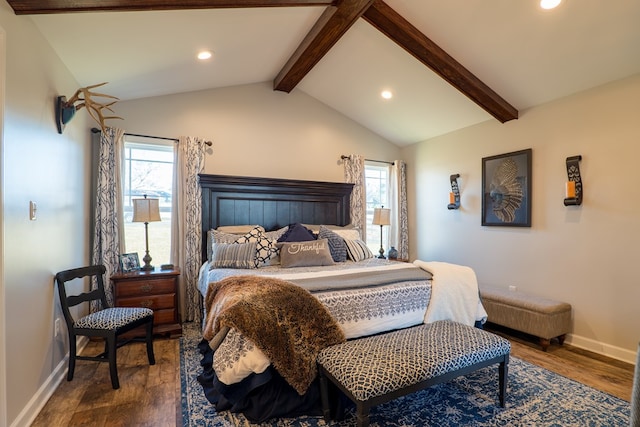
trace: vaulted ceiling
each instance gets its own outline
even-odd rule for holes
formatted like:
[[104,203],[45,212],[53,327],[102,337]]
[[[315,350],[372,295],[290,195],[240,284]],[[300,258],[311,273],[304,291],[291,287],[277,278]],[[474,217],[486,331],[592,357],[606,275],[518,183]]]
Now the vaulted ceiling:
[[[506,122],[517,118],[521,110],[640,72],[640,25],[640,2],[604,2],[600,0],[565,0],[555,11],[540,10],[537,0],[341,0],[193,0],[189,1],[137,0],[7,0],[17,14],[29,15],[82,86],[108,81],[104,91],[125,100],[181,92],[268,81],[280,92],[303,91],[398,145],[406,145],[487,120]],[[199,64],[194,57],[200,48],[214,51],[213,59]],[[384,88],[395,94],[389,101],[379,97]]]

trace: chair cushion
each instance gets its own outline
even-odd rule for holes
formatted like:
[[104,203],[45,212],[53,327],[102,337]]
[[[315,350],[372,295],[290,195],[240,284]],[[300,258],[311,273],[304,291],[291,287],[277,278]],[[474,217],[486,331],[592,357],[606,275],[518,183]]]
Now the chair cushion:
[[74,323],[74,327],[79,328],[110,330],[119,328],[139,319],[149,316],[153,316],[153,310],[146,308],[116,307],[109,308],[90,314],[79,319]]

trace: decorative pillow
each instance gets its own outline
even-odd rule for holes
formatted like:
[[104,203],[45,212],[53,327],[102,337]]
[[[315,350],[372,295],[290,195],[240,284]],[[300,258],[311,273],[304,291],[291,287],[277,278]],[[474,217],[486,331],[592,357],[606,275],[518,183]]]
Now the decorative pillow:
[[340,230],[351,230],[356,229],[353,224],[349,224],[344,226],[341,226],[329,224],[310,224],[302,223],[303,226],[310,230],[313,234],[318,234],[321,226],[323,226],[333,231]]
[[225,233],[230,234],[238,234],[242,235],[248,233],[256,227],[259,227],[259,225],[231,225],[227,226],[220,226],[216,228],[216,231]]
[[371,258],[375,257],[371,250],[367,247],[366,243],[361,240],[356,240],[344,239],[345,243],[347,247],[347,252],[350,259],[354,261],[361,261],[365,259]]
[[347,247],[345,242],[343,238],[325,226],[321,225],[319,229],[318,239],[327,239],[328,241],[329,249],[334,262],[345,262],[347,259]]
[[246,244],[230,243],[217,243],[213,245],[212,252],[211,263],[214,268],[234,268],[251,269],[256,268],[256,259],[255,261],[257,242],[251,242]]
[[299,242],[286,242],[281,244],[280,254],[281,264],[282,268],[309,266],[316,266],[333,265],[333,260],[329,248],[327,239],[319,239],[319,240]]
[[281,242],[294,242],[311,241],[316,239],[312,232],[305,227],[301,223],[296,223],[289,226],[288,230],[276,241]]
[[355,228],[348,228],[336,229],[330,228],[332,231],[344,239],[353,240],[361,240],[361,237],[359,229]]
[[285,226],[277,230],[266,232],[264,233],[266,237],[272,240],[276,241],[284,234],[288,231],[289,227]]
[[280,265],[280,258],[279,253],[280,249],[276,241],[290,228],[286,226],[276,230],[264,233],[266,237],[270,239],[272,244],[272,253],[269,260],[269,265]]
[[260,226],[256,226],[248,233],[234,241],[239,244],[254,242],[256,243],[255,262],[255,267],[257,268],[266,264],[271,256],[276,253],[276,249],[275,242],[267,238],[264,233],[264,229]]
[[212,259],[212,253],[213,245],[220,243],[234,243],[238,239],[238,235],[222,232],[214,229],[210,229],[207,234],[207,259],[210,260]]

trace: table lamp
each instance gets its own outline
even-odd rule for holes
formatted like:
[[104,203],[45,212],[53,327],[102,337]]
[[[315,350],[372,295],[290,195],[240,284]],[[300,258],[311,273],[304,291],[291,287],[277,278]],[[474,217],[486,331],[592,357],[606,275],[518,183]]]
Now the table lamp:
[[144,265],[139,269],[145,271],[153,270],[154,267],[150,264],[152,259],[149,254],[148,233],[148,223],[151,222],[161,221],[159,209],[159,199],[149,198],[144,194],[144,199],[133,199],[133,217],[132,222],[144,222],[145,226],[145,256],[143,257]]
[[380,246],[378,259],[386,259],[385,255],[384,257],[383,238],[382,227],[385,225],[390,225],[390,209],[385,209],[383,205],[381,208],[374,208],[374,212],[372,224],[375,225],[380,225]]

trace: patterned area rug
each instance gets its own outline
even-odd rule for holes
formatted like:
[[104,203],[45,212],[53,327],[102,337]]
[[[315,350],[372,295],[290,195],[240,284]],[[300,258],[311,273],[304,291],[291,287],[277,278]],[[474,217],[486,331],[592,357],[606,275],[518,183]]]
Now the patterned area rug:
[[[629,426],[630,406],[627,402],[513,357],[510,360],[506,409],[498,406],[498,391],[497,366],[486,368],[444,384],[438,385],[373,408],[370,417],[372,427],[393,426],[401,427],[452,426],[608,426]],[[183,423],[184,427],[203,426],[252,426],[243,416],[226,412],[218,414],[206,399],[196,378],[200,371],[200,355],[196,347],[201,337],[194,324],[185,324],[181,341],[181,376]],[[301,417],[293,419],[280,419],[260,425],[264,427],[287,427],[292,426],[311,427],[327,425],[321,417]],[[336,427],[355,426],[354,414],[347,414],[345,421],[329,424]]]

